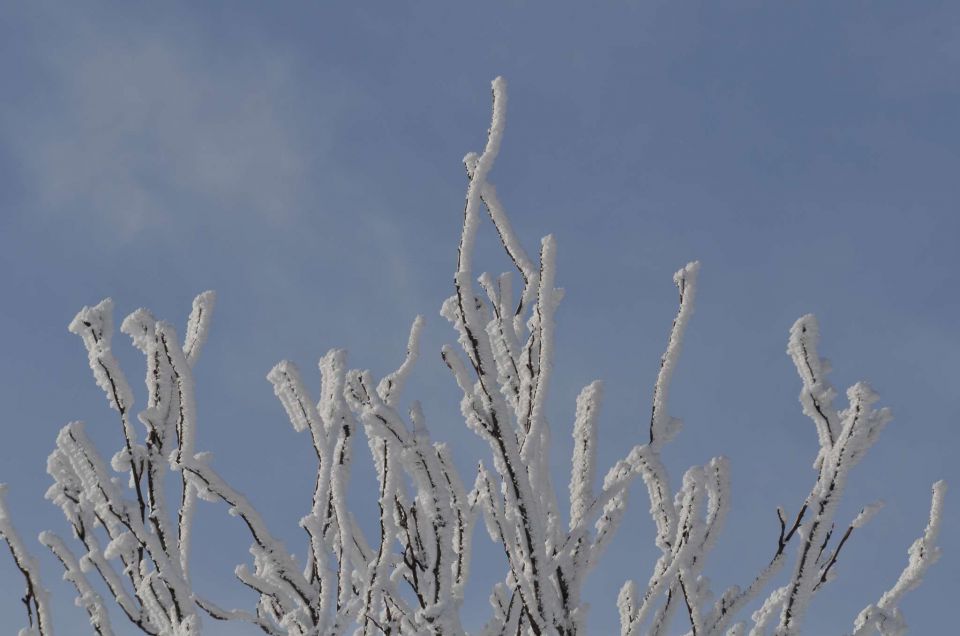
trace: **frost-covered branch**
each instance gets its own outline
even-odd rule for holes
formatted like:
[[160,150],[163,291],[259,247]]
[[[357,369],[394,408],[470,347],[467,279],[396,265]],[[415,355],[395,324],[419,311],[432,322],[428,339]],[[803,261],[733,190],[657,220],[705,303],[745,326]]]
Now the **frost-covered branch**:
[[5,498],[7,486],[0,483],[0,537],[7,545],[14,561],[23,576],[26,588],[22,600],[27,612],[28,626],[19,632],[19,636],[52,636],[53,631],[48,602],[48,592],[41,582],[37,562],[28,551],[14,528],[7,509]]
[[[346,351],[333,348],[320,359],[320,394],[315,398],[294,363],[280,361],[266,376],[295,433],[308,433],[313,491],[301,521],[303,549],[289,551],[250,499],[214,468],[209,454],[196,450],[198,420],[193,370],[210,328],[215,295],[206,291],[195,298],[181,342],[176,329],[140,308],[122,321],[121,330],[146,359],[146,406],[135,412],[135,396],[113,352],[112,301],[81,309],[68,328],[82,338],[95,381],[119,416],[120,449],[107,462],[90,440],[82,423],[71,422],[60,431],[47,465],[53,482],[46,494],[64,513],[78,548],[47,531],[39,538],[61,564],[96,634],[111,635],[110,603],[140,631],[153,636],[197,636],[203,618],[250,623],[270,636],[466,635],[461,617],[470,571],[474,526],[479,516],[506,559],[504,575],[488,594],[492,612],[480,633],[484,636],[523,634],[569,636],[585,633],[587,609],[582,587],[622,524],[631,486],[642,479],[659,552],[644,585],[628,580],[616,600],[623,635],[671,633],[674,619],[687,623],[690,635],[798,634],[812,597],[838,574],[841,551],[880,507],[870,504],[840,533],[835,516],[850,471],[870,448],[891,416],[867,385],[859,382],[847,391],[847,408],[834,408],[837,393],[827,380],[830,365],[818,352],[819,329],[813,316],[801,317],[791,330],[787,349],[801,379],[800,403],[817,433],[816,478],[808,495],[789,513],[777,508],[778,530],[772,528],[769,560],[744,588],[730,587],[714,601],[704,567],[730,510],[730,465],[722,456],[686,469],[679,486],[671,483],[662,450],[681,430],[681,421],[669,413],[670,390],[696,297],[699,262],[688,263],[673,276],[680,297],[653,389],[649,422],[634,422],[638,436],[627,452],[598,478],[602,383],[592,381],[578,396],[572,418],[573,451],[566,500],[562,502],[550,471],[552,428],[546,413],[555,355],[556,313],[564,291],[557,287],[557,241],[544,236],[537,252],[525,250],[490,177],[505,134],[507,94],[503,78],[492,84],[492,118],[483,152],[465,155],[467,188],[451,298],[444,301],[440,314],[451,323],[460,347],[444,346],[440,356],[452,374],[465,423],[489,448],[468,491],[447,446],[432,440],[424,407],[402,394],[418,360],[423,317],[414,319],[399,366],[384,376],[348,367]],[[198,499],[222,504],[250,535],[250,561],[233,570],[238,583],[256,594],[251,608],[226,609],[194,589],[190,574],[191,532]],[[893,588],[856,618],[855,635],[903,633],[898,604],[936,559],[944,486],[937,482],[927,531],[910,550],[910,562]],[[51,634],[49,608],[36,565],[10,524],[0,489],[0,530],[27,582],[28,636]],[[376,474],[376,495],[367,498],[375,529],[366,536],[347,502],[356,438],[366,440]],[[514,272],[474,275],[474,247],[487,217]],[[767,589],[787,569],[782,585]]]
[[865,507],[829,552],[827,547],[833,535],[834,516],[850,471],[869,449],[891,417],[889,410],[872,408],[878,397],[865,383],[857,383],[847,390],[848,408],[838,412],[832,406],[836,393],[826,378],[830,364],[817,353],[819,331],[815,318],[808,314],[800,318],[792,327],[787,351],[793,360],[803,384],[800,399],[805,414],[813,420],[818,434],[819,448],[814,467],[818,472],[817,479],[788,531],[783,511],[778,510],[780,533],[775,554],[769,563],[745,590],[734,587],[725,592],[715,605],[709,623],[712,633],[720,633],[748,603],[756,597],[786,562],[786,546],[795,535],[801,537],[796,561],[788,584],[771,592],[753,618],[752,634],[763,634],[778,616],[774,632],[780,636],[797,634],[812,597],[834,574],[833,570],[841,550],[855,530],[869,521],[880,510],[878,503]]
[[84,574],[83,567],[63,540],[52,532],[42,532],[39,539],[58,559],[65,570],[63,578],[73,584],[78,593],[77,602],[87,612],[92,627],[98,636],[112,636],[113,632],[107,609],[101,596],[95,589]]
[[[57,437],[57,446],[48,461],[48,472],[55,479],[46,496],[61,508],[84,552],[78,560],[63,540],[48,532],[40,538],[63,565],[66,578],[72,582],[97,634],[111,633],[109,617],[88,575],[95,573],[128,619],[146,634],[197,634],[200,617],[188,576],[189,549],[195,494],[180,467],[194,454],[196,415],[192,369],[208,331],[214,303],[212,291],[196,297],[188,322],[186,339],[182,346],[173,326],[153,318],[145,309],[135,311],[123,321],[121,329],[146,358],[147,405],[135,418],[143,425],[144,440],[142,444],[131,417],[135,397],[112,351],[113,322],[111,300],[82,309],[69,328],[83,339],[96,382],[105,393],[110,406],[119,413],[124,445],[109,463],[114,471],[128,474],[127,485],[134,498],[129,499],[78,421],[65,426]],[[167,474],[180,471],[179,505],[171,510]]]
[[907,627],[899,608],[899,604],[905,594],[919,586],[927,570],[939,559],[940,549],[936,544],[942,519],[944,498],[946,494],[946,483],[938,480],[932,487],[932,497],[929,520],[922,536],[915,541],[909,549],[909,560],[894,586],[883,594],[878,602],[865,608],[857,617],[854,628],[854,636],[865,636],[877,632],[883,636],[901,636],[907,632]]

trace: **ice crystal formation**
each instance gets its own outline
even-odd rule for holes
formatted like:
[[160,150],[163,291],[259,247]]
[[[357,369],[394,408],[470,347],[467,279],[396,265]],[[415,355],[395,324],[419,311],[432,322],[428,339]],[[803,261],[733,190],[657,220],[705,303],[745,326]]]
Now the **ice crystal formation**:
[[[267,375],[296,432],[310,436],[317,466],[312,504],[300,523],[309,540],[300,560],[272,535],[267,522],[245,496],[230,486],[195,447],[196,410],[192,373],[210,326],[215,296],[207,291],[195,299],[182,341],[174,327],[140,308],[122,321],[120,329],[146,357],[146,405],[137,411],[134,394],[112,351],[112,304],[109,299],[80,311],[68,328],[82,339],[95,380],[119,416],[122,446],[107,462],[75,421],[61,429],[47,466],[53,482],[46,495],[65,515],[73,541],[45,531],[38,538],[59,560],[96,635],[113,635],[111,620],[127,620],[146,635],[199,635],[203,620],[248,621],[270,636],[465,634],[461,619],[475,524],[479,519],[506,556],[507,571],[489,594],[490,617],[478,634],[584,634],[586,607],[580,597],[585,580],[622,521],[628,490],[638,478],[649,499],[659,557],[645,582],[626,581],[617,599],[622,635],[666,634],[672,621],[685,621],[690,635],[798,634],[811,598],[832,580],[838,555],[851,535],[878,511],[869,505],[841,533],[834,517],[850,471],[869,449],[891,416],[865,383],[848,388],[846,407],[835,407],[837,393],[826,378],[828,364],[817,353],[818,327],[813,315],[800,318],[790,331],[788,349],[802,382],[800,401],[817,432],[816,480],[804,502],[794,511],[777,510],[781,526],[768,563],[752,580],[713,595],[702,571],[730,507],[728,463],[721,457],[688,469],[674,493],[660,452],[680,430],[680,422],[668,414],[669,388],[696,296],[698,263],[689,263],[674,275],[680,303],[655,383],[648,434],[598,480],[596,446],[602,387],[597,381],[582,390],[576,404],[568,506],[562,506],[548,466],[551,432],[544,410],[554,353],[554,315],[563,293],[555,287],[555,243],[544,237],[536,260],[524,250],[488,177],[504,138],[506,82],[493,81],[493,116],[484,150],[464,157],[468,186],[452,295],[440,311],[457,332],[460,349],[444,347],[441,354],[462,396],[460,407],[467,426],[489,446],[489,455],[465,484],[445,446],[431,439],[418,404],[402,413],[399,398],[417,355],[422,319],[413,322],[405,359],[397,370],[378,381],[367,371],[349,370],[344,350],[331,350],[319,360],[322,383],[318,399],[310,395],[295,365],[282,361]],[[198,500],[222,503],[250,532],[252,562],[236,566],[235,577],[259,596],[252,609],[225,609],[193,590],[189,568],[191,528]],[[934,483],[929,525],[910,549],[907,566],[888,591],[854,617],[852,634],[893,636],[907,631],[898,603],[938,557],[936,542],[945,487]],[[0,532],[25,580],[26,636],[51,636],[55,627],[37,563],[11,524],[0,488]],[[379,533],[367,537],[346,505],[351,459],[362,434],[377,468]],[[515,292],[512,275],[473,275],[473,244],[484,218],[488,216],[521,283]],[[771,590],[772,581],[786,567],[786,584]]]

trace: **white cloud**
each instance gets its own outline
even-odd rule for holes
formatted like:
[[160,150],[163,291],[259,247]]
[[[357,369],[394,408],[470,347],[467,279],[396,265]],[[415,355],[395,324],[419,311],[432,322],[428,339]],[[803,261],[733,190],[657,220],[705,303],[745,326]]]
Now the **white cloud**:
[[33,111],[6,113],[3,135],[12,145],[23,170],[26,189],[41,213],[49,215],[76,215],[107,222],[127,238],[165,221],[178,212],[169,206],[189,203],[191,208],[215,207],[229,212],[260,214],[274,222],[286,219],[295,208],[306,173],[305,151],[285,108],[294,86],[294,74],[285,56],[255,47],[226,59],[209,56],[197,40],[181,32],[164,33],[144,28],[145,34],[130,25],[114,28],[90,24],[60,30],[72,36],[65,41],[38,43],[35,53],[52,86],[46,93],[55,101]]

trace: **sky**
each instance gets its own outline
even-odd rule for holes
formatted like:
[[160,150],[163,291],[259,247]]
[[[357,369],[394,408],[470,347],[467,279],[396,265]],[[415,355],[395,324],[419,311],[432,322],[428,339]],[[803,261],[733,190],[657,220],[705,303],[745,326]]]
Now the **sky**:
[[[837,519],[842,524],[868,502],[885,499],[886,508],[843,549],[835,581],[817,597],[804,627],[811,634],[844,633],[860,610],[894,583],[926,521],[931,483],[949,481],[940,561],[901,607],[915,634],[946,633],[960,588],[960,472],[954,457],[960,441],[960,214],[960,125],[960,9],[951,2],[734,2],[466,3],[5,3],[0,28],[0,325],[5,340],[0,363],[0,471],[19,530],[40,558],[45,583],[54,593],[58,635],[90,633],[58,566],[34,539],[45,528],[68,534],[62,515],[43,495],[50,482],[44,463],[63,424],[81,419],[107,458],[119,447],[119,425],[91,376],[81,342],[65,328],[79,308],[112,296],[119,319],[140,306],[182,327],[194,295],[209,288],[219,293],[212,333],[196,369],[199,415],[198,448],[211,451],[220,472],[255,503],[292,550],[304,550],[298,519],[308,510],[314,468],[306,439],[292,430],[264,375],[279,359],[293,359],[316,387],[316,360],[331,347],[348,348],[351,365],[383,376],[400,362],[413,316],[427,316],[421,359],[405,397],[422,401],[434,438],[448,443],[465,476],[487,451],[461,421],[456,387],[439,358],[440,346],[457,338],[438,312],[451,287],[466,183],[461,157],[482,149],[489,120],[490,80],[502,74],[510,90],[505,143],[491,177],[528,251],[550,232],[558,242],[558,282],[567,292],[557,318],[557,355],[549,406],[557,487],[565,495],[575,394],[594,378],[605,381],[599,461],[602,472],[643,436],[654,378],[676,304],[671,274],[693,258],[702,261],[699,297],[674,382],[670,409],[686,426],[664,453],[675,485],[686,468],[724,454],[732,463],[733,509],[706,570],[716,590],[750,581],[777,547],[776,506],[796,511],[815,479],[816,432],[798,404],[799,380],[785,351],[788,329],[801,314],[816,313],[838,389],[866,379],[895,418],[853,474]],[[645,495],[636,490],[620,533],[586,585],[591,635],[617,632],[616,594],[625,579],[647,580],[656,557]],[[196,541],[195,585],[224,606],[252,603],[231,572],[249,557],[242,526],[214,504],[202,504]],[[488,588],[504,574],[495,550],[478,527],[477,550],[464,623],[476,628],[486,619]],[[23,625],[22,581],[10,558],[0,558],[0,631],[10,634]],[[372,476],[359,465],[350,492],[362,521],[373,523]],[[508,270],[489,225],[480,240],[477,269]],[[132,381],[144,370],[139,354],[119,335],[116,350]],[[206,622],[210,634],[256,633]],[[118,634],[134,633],[116,616]]]

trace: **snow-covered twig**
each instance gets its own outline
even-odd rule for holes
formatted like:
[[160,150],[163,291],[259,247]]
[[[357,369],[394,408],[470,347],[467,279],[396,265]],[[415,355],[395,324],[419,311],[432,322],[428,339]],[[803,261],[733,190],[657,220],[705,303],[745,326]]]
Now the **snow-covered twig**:
[[857,617],[854,628],[854,636],[867,636],[875,631],[884,636],[901,636],[906,633],[907,627],[899,608],[899,604],[905,594],[919,586],[927,570],[939,559],[940,549],[936,544],[942,519],[944,498],[946,494],[946,484],[942,480],[933,484],[929,521],[922,536],[913,543],[909,550],[909,560],[894,586],[883,594],[877,603],[866,607]]
[[26,548],[11,522],[5,499],[7,486],[0,483],[0,537],[7,545],[14,561],[24,578],[26,590],[22,600],[27,612],[28,627],[19,631],[20,636],[52,636],[53,628],[49,610],[48,600],[49,594],[40,579],[38,564]]

